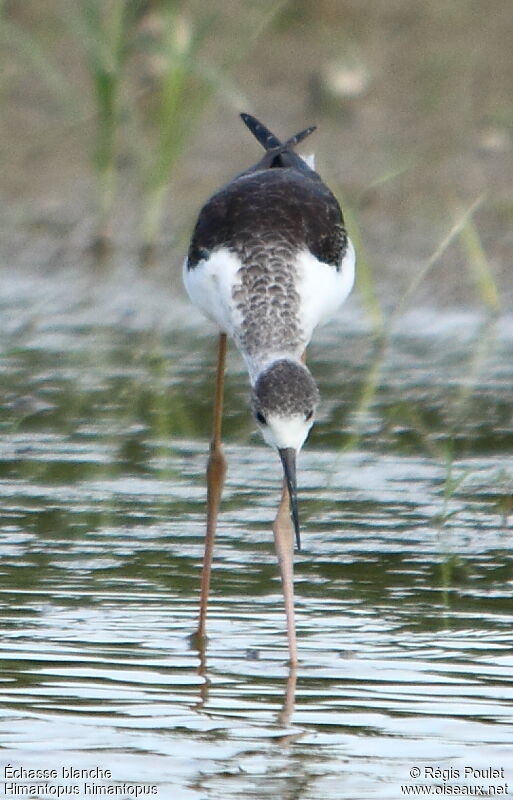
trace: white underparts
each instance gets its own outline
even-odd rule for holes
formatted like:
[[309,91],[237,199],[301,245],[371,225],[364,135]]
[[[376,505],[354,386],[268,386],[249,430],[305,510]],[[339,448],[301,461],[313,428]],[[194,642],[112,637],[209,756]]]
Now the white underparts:
[[187,259],[184,264],[183,274],[185,286],[191,300],[206,316],[218,325],[221,331],[233,337],[241,321],[240,315],[233,302],[233,288],[241,281],[237,274],[241,268],[241,262],[238,256],[224,246],[213,251],[208,258],[201,261],[191,269],[187,269]]
[[338,271],[334,266],[318,261],[309,250],[303,250],[298,254],[296,264],[298,279],[297,287],[301,300],[301,323],[306,344],[310,341],[314,329],[319,325],[323,325],[335,316],[350,293],[354,283],[355,273],[355,252],[351,242],[348,238],[347,248]]
[[233,338],[245,360],[253,383],[257,374],[268,364],[280,358],[289,358],[298,361],[311,338],[315,328],[327,322],[336,315],[352,289],[355,272],[355,255],[353,247],[349,239],[347,248],[338,271],[334,266],[318,261],[310,251],[303,249],[295,257],[289,268],[295,273],[295,282],[299,297],[299,307],[298,311],[301,333],[294,351],[282,351],[247,354],[239,346],[243,320],[244,309],[234,302],[233,289],[241,283],[240,272],[243,268],[238,256],[225,247],[220,247],[191,269],[187,269],[187,261],[184,265],[184,281],[186,289],[193,303],[224,332]]

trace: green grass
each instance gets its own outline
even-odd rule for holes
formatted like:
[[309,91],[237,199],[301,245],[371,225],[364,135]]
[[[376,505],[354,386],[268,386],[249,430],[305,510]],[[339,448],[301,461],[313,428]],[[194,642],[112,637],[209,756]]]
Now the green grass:
[[411,299],[420,285],[433,270],[449,247],[461,234],[483,201],[485,195],[481,195],[463,212],[460,214],[451,227],[422,267],[414,277],[397,303],[387,322],[388,335],[390,335],[394,326],[400,318]]
[[489,262],[483,248],[477,227],[472,218],[468,218],[460,229],[459,239],[467,260],[466,261],[471,277],[475,283],[478,297],[493,314],[498,314],[501,310],[501,304],[498,291]]
[[[352,209],[346,210],[346,220],[358,254],[357,269],[360,274],[356,287],[367,315],[375,345],[357,401],[349,415],[357,421],[365,417],[375,402],[396,327],[420,285],[436,267],[452,244],[459,242],[465,253],[469,279],[475,287],[479,301],[488,314],[476,335],[474,346],[469,348],[469,361],[463,365],[467,378],[453,397],[449,414],[451,421],[446,437],[441,443],[433,436],[411,403],[405,402],[397,413],[402,416],[401,424],[407,424],[423,447],[434,460],[444,466],[445,476],[442,495],[442,507],[436,520],[440,530],[455,513],[453,506],[454,497],[471,474],[469,470],[459,469],[454,453],[454,441],[470,410],[474,388],[487,362],[495,337],[495,321],[501,307],[497,288],[473,218],[483,202],[485,196],[480,196],[465,210],[458,213],[448,231],[408,285],[390,313],[385,317],[380,304],[378,291],[374,283],[372,266],[368,261],[362,241],[357,215]],[[352,450],[357,447],[364,432],[357,430],[349,436],[342,451]],[[509,512],[509,501],[505,502],[503,513],[506,519]]]
[[151,120],[140,120],[139,133],[144,143],[141,149],[144,193],[141,232],[143,262],[148,262],[151,258],[161,225],[163,213],[173,172],[205,109],[215,94],[222,95],[229,105],[240,107],[241,99],[247,107],[250,101],[244,99],[232,80],[235,69],[267,29],[286,3],[282,2],[265,2],[251,12],[239,38],[229,45],[219,64],[205,58],[202,51],[215,36],[221,21],[218,14],[209,6],[204,6],[200,14],[195,16],[171,4],[161,10],[161,35],[152,43],[152,52],[160,64],[160,71]]
[[[34,76],[46,86],[58,102],[63,116],[61,131],[65,136],[66,127],[84,127],[82,145],[89,157],[96,185],[95,198],[96,234],[92,243],[98,255],[105,255],[111,246],[113,221],[121,199],[120,166],[128,155],[133,164],[130,174],[133,194],[140,200],[136,216],[140,221],[141,250],[147,258],[159,237],[164,208],[177,164],[194,133],[209,102],[216,95],[223,95],[225,102],[239,110],[242,96],[233,79],[237,67],[273,22],[288,1],[265,0],[248,8],[239,33],[220,55],[209,53],[224,21],[213,6],[189,0],[169,0],[149,5],[141,0],[78,0],[57,6],[46,22],[47,28],[11,19],[0,4],[1,35],[19,69]],[[82,78],[68,73],[59,62],[60,45],[72,53],[87,79],[90,102],[84,103]],[[151,76],[151,92],[140,85],[145,63],[158,64]],[[143,33],[149,16],[154,31]],[[51,44],[47,42],[48,29],[54,31]],[[142,102],[147,94],[152,95],[149,105]],[[94,125],[94,135],[90,137],[91,121]]]
[[[346,222],[357,251],[357,280],[356,287],[369,320],[372,333],[376,342],[375,353],[370,363],[367,376],[362,386],[358,402],[352,413],[361,418],[369,409],[374,401],[395,327],[421,283],[435,267],[451,244],[461,235],[469,236],[468,232],[472,217],[480,206],[484,197],[478,197],[467,210],[460,214],[433,252],[408,285],[391,312],[385,317],[381,306],[372,268],[368,261],[360,232],[357,214],[350,207],[345,210]],[[473,275],[477,272],[476,262],[478,263],[480,280],[478,285],[482,287],[481,300],[486,307],[496,311],[496,290],[490,270],[483,265],[476,242],[479,242],[475,229],[471,227],[472,235],[472,243]],[[357,431],[349,439],[343,449],[351,449],[358,445],[360,435]]]
[[139,128],[141,137],[148,142],[142,149],[142,156],[144,195],[144,207],[142,215],[141,234],[143,255],[145,259],[150,255],[158,235],[172,172],[199,117],[216,88],[200,75],[198,69],[199,52],[211,29],[213,22],[213,16],[208,12],[203,19],[193,23],[176,8],[168,7],[162,13],[162,34],[159,42],[154,42],[153,55],[159,59],[161,65],[155,106],[149,128],[142,122]]
[[91,81],[96,112],[96,137],[93,158],[97,179],[99,225],[96,245],[100,254],[104,253],[111,243],[110,223],[116,192],[118,141],[121,110],[121,90],[127,61],[130,54],[134,27],[140,2],[136,0],[111,0],[101,3],[96,0],[82,0],[76,8],[71,4],[67,13],[68,30],[77,41],[81,41],[84,48]]

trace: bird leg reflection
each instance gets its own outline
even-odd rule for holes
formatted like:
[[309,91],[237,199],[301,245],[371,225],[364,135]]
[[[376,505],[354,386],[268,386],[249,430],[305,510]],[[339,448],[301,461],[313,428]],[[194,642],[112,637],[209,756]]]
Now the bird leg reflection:
[[[288,727],[290,725],[292,716],[294,712],[295,702],[295,697],[297,677],[296,666],[290,665],[284,698],[282,707],[277,717],[277,722],[284,727]],[[283,742],[286,737],[283,737]]]
[[207,468],[207,517],[205,545],[201,582],[200,610],[197,633],[198,644],[201,648],[205,636],[206,616],[209,593],[211,569],[215,536],[219,509],[226,471],[226,461],[221,443],[221,439],[226,351],[227,334],[221,333],[219,338],[213,425],[213,434]]

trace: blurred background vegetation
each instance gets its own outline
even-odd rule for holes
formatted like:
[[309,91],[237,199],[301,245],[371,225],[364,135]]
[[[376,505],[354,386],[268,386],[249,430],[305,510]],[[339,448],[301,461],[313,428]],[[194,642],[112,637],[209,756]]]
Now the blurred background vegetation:
[[313,122],[320,126],[310,146],[316,149],[318,169],[341,200],[360,256],[360,296],[377,326],[383,306],[393,306],[414,290],[420,302],[430,305],[483,305],[495,311],[512,297],[513,215],[512,125],[513,121],[513,10],[508,0],[300,0],[5,0],[0,3],[1,38],[1,259],[4,269],[54,270],[70,264],[134,260],[179,285],[180,266],[197,209],[211,192],[258,156],[258,149],[238,119],[239,110],[251,111],[283,137]]

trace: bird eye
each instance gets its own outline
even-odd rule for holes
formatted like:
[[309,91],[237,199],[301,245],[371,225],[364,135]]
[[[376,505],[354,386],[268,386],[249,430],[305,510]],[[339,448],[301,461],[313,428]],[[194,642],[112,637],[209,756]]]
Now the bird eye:
[[313,418],[313,413],[314,413],[313,409],[311,409],[305,412],[305,420],[308,421]]
[[255,416],[257,421],[261,424],[264,425],[268,424],[267,423],[267,421],[265,417],[261,412],[257,412]]

